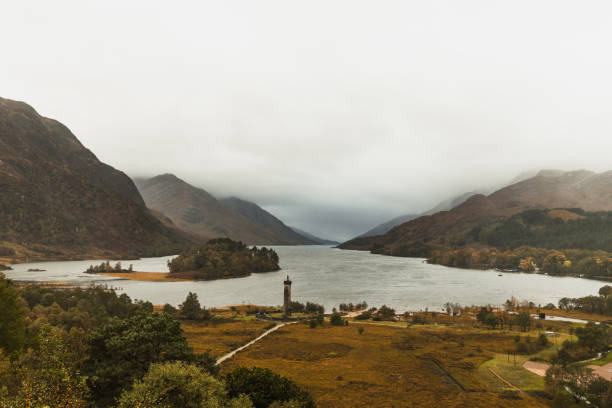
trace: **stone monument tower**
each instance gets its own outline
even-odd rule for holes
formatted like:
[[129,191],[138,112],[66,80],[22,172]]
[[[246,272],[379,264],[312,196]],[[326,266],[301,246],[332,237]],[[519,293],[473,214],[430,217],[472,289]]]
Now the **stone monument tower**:
[[290,316],[291,314],[290,305],[291,307],[291,286],[292,282],[289,278],[289,276],[287,276],[287,278],[284,282],[284,316],[285,318]]

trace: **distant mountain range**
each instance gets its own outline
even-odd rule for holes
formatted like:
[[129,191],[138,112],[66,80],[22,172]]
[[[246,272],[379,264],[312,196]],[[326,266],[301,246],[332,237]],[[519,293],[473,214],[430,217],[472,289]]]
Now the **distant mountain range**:
[[562,208],[581,208],[589,211],[612,210],[612,171],[599,174],[584,170],[566,172],[555,170],[542,170],[534,177],[507,186],[487,196],[480,194],[473,195],[462,204],[448,211],[443,211],[411,220],[393,228],[383,235],[368,237],[360,237],[341,244],[340,248],[372,250],[392,255],[407,256],[428,256],[432,249],[439,247],[454,247],[462,245],[465,234],[481,222],[497,217],[508,217],[529,209]]
[[442,201],[432,209],[420,214],[409,214],[398,217],[379,225],[363,234],[358,237],[364,237],[382,235],[386,233],[394,227],[422,216],[434,214],[441,211],[446,211],[456,207],[464,202],[472,196],[480,193],[476,191],[473,191]]
[[438,212],[450,210],[460,205],[473,196],[477,194],[487,195],[503,187],[517,183],[534,177],[541,172],[545,172],[548,174],[559,174],[564,172],[557,170],[529,170],[519,174],[509,183],[502,185],[497,188],[481,188],[452,197],[441,202],[431,209],[425,212],[417,214],[409,214],[400,216],[377,226],[357,237],[364,237],[382,235],[386,233],[394,227],[425,215],[432,215]]
[[319,243],[299,233],[287,226],[280,220],[254,203],[235,197],[225,198],[219,200],[203,189],[193,186],[171,174],[165,174],[148,179],[135,179],[136,184],[146,203],[150,208],[159,212],[169,218],[175,224],[185,230],[207,238],[220,237],[227,237],[254,245],[312,245]]
[[220,201],[228,206],[260,227],[269,232],[273,233],[274,239],[278,244],[287,245],[309,245],[317,243],[317,242],[307,237],[302,235],[286,225],[280,220],[270,213],[252,202],[234,197],[221,199]]
[[164,224],[151,214],[131,179],[121,172],[99,161],[94,154],[83,146],[70,130],[59,122],[39,115],[34,109],[25,103],[0,98],[0,255],[14,260],[67,258],[87,256],[104,257],[127,257],[165,255],[177,252],[181,248],[197,241],[194,237],[175,228],[169,221]]
[[340,243],[339,242],[318,237],[314,235],[302,230],[295,227],[289,227],[291,228],[296,232],[302,236],[303,236],[319,245],[337,245]]

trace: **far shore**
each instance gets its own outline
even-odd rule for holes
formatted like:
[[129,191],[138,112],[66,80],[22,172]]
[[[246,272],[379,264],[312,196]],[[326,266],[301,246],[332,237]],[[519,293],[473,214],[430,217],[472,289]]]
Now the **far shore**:
[[192,282],[196,280],[191,279],[187,279],[171,277],[169,273],[159,272],[122,272],[118,273],[102,272],[101,275],[129,280],[141,281],[158,282]]

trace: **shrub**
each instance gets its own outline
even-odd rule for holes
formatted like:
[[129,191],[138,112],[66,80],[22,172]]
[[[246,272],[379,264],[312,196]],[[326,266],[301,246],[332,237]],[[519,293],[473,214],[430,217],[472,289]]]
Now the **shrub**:
[[367,320],[371,318],[372,317],[372,313],[369,311],[365,311],[355,317],[356,320]]
[[419,315],[414,314],[412,318],[412,323],[415,324],[425,324],[426,322],[424,317]]
[[547,346],[549,342],[547,337],[546,334],[540,334],[537,341],[538,346],[542,347],[546,347]]
[[162,314],[147,315],[141,314],[128,319],[120,320],[115,317],[91,333],[88,339],[90,350],[90,357],[84,364],[84,372],[89,378],[93,394],[96,399],[107,401],[118,395],[122,388],[130,385],[133,379],[143,376],[148,369],[150,364],[167,361],[180,360],[193,361],[195,357],[182,334],[179,322],[168,315]]
[[229,397],[235,398],[243,394],[247,395],[251,400],[256,408],[266,408],[276,401],[282,402],[295,401],[301,403],[303,408],[315,408],[315,405],[309,393],[290,380],[275,373],[268,369],[256,367],[249,368],[243,367],[238,367],[226,376],[225,380]]
[[192,408],[215,407],[223,407],[227,406],[248,408],[253,406],[248,398],[240,396],[229,404],[227,394],[222,383],[196,366],[181,362],[153,363],[142,380],[136,380],[132,388],[128,391],[123,392],[118,402],[118,408],[153,407],[167,408],[176,407]]
[[377,313],[377,315],[380,319],[385,320],[393,320],[395,317],[395,310],[385,305],[381,306]]
[[17,292],[9,280],[4,278],[4,275],[0,273],[0,349],[3,349],[10,353],[19,351],[23,347],[25,340],[25,311]]
[[173,316],[175,316],[177,312],[177,309],[171,305],[167,303],[166,303],[163,308],[163,313]]
[[318,313],[320,314],[317,314],[316,320],[319,325],[322,325],[324,322],[324,315],[322,313]]
[[338,312],[334,312],[336,313],[333,313],[330,319],[330,321],[331,325],[338,326],[344,325],[343,324],[343,320],[341,316]]

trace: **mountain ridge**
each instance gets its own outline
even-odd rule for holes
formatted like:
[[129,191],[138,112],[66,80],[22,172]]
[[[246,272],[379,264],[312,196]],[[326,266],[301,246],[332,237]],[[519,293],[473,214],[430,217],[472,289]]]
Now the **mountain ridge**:
[[390,229],[386,234],[373,237],[363,237],[354,239],[341,244],[339,248],[352,249],[373,250],[392,255],[405,256],[420,256],[427,257],[436,247],[453,247],[462,245],[462,235],[486,219],[497,217],[507,217],[529,209],[560,208],[581,208],[588,211],[612,210],[612,171],[598,173],[582,170],[568,172],[544,171],[529,179],[504,187],[487,196],[480,194],[474,195],[458,206],[448,211],[442,211],[432,215],[420,217]]
[[13,260],[36,259],[70,259],[88,256],[129,257],[167,255],[193,243],[192,239],[176,229],[163,224],[150,213],[131,179],[122,172],[100,161],[90,150],[86,148],[68,128],[56,120],[43,117],[32,107],[23,102],[0,98],[0,192],[0,245],[10,249],[4,250]]
[[134,182],[142,195],[147,206],[161,213],[170,219],[179,227],[189,232],[203,236],[210,239],[215,238],[226,237],[253,245],[282,245],[313,244],[309,240],[296,234],[275,217],[252,202],[240,199],[224,199],[219,200],[205,190],[192,185],[172,174],[164,174],[149,178],[135,178]]

